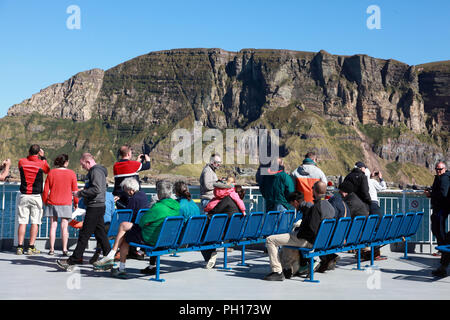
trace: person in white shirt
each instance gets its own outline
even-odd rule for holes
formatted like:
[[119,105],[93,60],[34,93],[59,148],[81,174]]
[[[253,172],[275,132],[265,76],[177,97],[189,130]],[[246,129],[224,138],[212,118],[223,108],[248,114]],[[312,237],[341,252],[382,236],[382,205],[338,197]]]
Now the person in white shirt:
[[[380,216],[381,218],[382,214],[381,209],[379,205],[379,201],[377,193],[381,191],[386,190],[387,188],[386,182],[383,180],[381,171],[375,170],[374,172],[370,174],[370,178],[368,180],[369,188],[369,192],[371,200],[371,203],[369,213],[372,214],[376,214]],[[378,177],[379,181],[377,179]]]

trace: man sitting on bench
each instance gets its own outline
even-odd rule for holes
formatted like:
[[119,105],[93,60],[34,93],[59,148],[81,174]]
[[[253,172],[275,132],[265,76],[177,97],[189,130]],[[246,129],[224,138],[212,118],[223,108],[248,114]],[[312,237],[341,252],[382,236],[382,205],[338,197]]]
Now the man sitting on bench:
[[[314,204],[303,201],[303,194],[297,191],[295,191],[288,196],[288,200],[292,206],[303,213],[301,225],[289,233],[272,235],[266,238],[266,243],[272,272],[264,277],[264,280],[273,281],[283,281],[286,277],[290,278],[291,274],[297,272],[290,268],[283,272],[278,251],[279,247],[286,246],[292,246],[312,248],[322,220],[335,217],[335,210],[328,201],[324,199],[328,185],[321,181],[317,181],[313,187]],[[307,259],[301,259],[299,271],[304,269],[308,270]],[[298,250],[284,249],[282,251],[289,250],[298,254]],[[283,254],[284,258],[288,255]]]

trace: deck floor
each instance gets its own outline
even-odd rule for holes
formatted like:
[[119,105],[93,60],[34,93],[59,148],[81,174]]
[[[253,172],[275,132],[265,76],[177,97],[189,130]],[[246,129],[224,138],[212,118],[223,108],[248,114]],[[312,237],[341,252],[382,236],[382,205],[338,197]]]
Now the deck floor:
[[[139,269],[148,266],[148,261],[127,260],[127,269],[130,277],[126,280],[111,278],[109,272],[95,272],[90,264],[84,264],[71,273],[58,270],[55,261],[57,256],[50,257],[44,253],[32,256],[18,256],[13,252],[0,252],[0,299],[8,300],[31,299],[68,299],[109,300],[113,299],[188,300],[294,300],[310,299],[315,300],[332,299],[371,300],[450,299],[450,277],[440,279],[432,277],[431,272],[439,263],[439,258],[426,253],[412,253],[409,260],[400,259],[404,254],[391,251],[388,245],[380,250],[389,259],[376,262],[376,268],[368,269],[363,271],[353,270],[356,266],[356,260],[352,254],[343,252],[335,270],[324,273],[315,273],[315,278],[321,283],[308,283],[297,277],[281,282],[270,282],[261,280],[270,271],[268,256],[259,250],[247,251],[246,260],[249,266],[238,266],[241,251],[234,250],[228,254],[228,263],[231,270],[220,269],[223,265],[223,253],[219,251],[216,269],[206,270],[200,252],[182,253],[179,257],[163,256],[161,260],[161,275],[166,281],[161,283],[147,280],[151,277],[139,274]],[[93,252],[88,250],[85,254],[85,261],[89,259]],[[366,266],[369,262],[363,262],[362,267]]]

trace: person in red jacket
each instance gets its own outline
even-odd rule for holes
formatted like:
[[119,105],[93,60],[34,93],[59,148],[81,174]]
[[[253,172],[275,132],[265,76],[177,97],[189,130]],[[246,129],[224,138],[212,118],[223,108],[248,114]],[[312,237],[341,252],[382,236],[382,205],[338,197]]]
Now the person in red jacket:
[[34,246],[38,231],[38,227],[41,223],[43,211],[42,197],[41,197],[44,182],[43,177],[44,173],[48,173],[51,169],[44,157],[44,152],[37,143],[30,146],[28,158],[19,159],[18,166],[21,178],[20,191],[16,199],[16,214],[18,217],[19,228],[18,229],[18,245],[16,253],[20,255],[24,253],[24,241],[27,223],[31,222],[29,246],[27,253],[31,255],[33,254],[40,253]]
[[54,162],[55,168],[50,171],[45,182],[42,198],[43,198],[43,202],[46,206],[45,212],[45,216],[51,218],[51,225],[49,237],[50,250],[48,254],[50,255],[54,255],[54,248],[58,219],[61,218],[61,231],[63,255],[68,256],[67,244],[68,242],[68,223],[72,216],[72,200],[75,208],[78,206],[78,198],[72,196],[72,191],[78,191],[77,179],[74,171],[67,169],[69,162],[69,158],[67,154],[62,154],[57,156]]

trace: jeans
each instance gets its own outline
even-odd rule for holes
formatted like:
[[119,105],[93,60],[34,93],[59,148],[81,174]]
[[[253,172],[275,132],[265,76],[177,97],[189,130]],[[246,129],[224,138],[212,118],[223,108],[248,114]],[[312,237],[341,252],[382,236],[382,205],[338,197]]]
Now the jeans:
[[80,262],[83,258],[83,254],[88,244],[90,236],[94,233],[95,237],[101,248],[104,255],[107,255],[111,249],[105,228],[104,220],[105,206],[100,207],[87,207],[86,214],[84,219],[83,226],[80,231],[76,247],[71,257],[69,257],[69,263],[75,263]]

